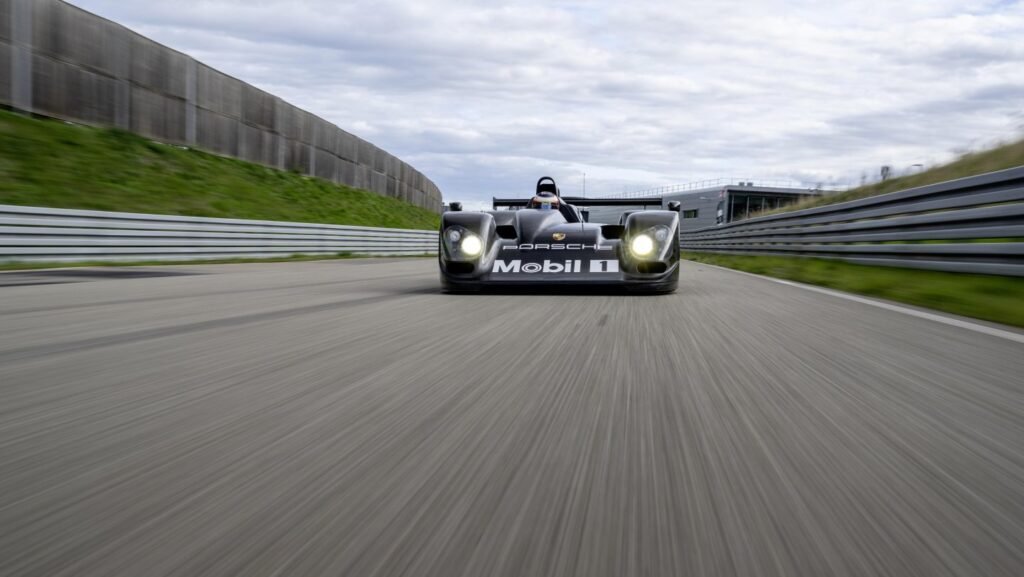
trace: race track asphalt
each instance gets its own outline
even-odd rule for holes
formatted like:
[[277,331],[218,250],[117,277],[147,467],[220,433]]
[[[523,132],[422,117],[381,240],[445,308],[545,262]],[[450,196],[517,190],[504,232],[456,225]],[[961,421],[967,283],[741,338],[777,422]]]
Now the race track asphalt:
[[679,292],[665,296],[534,294],[441,295],[432,259],[366,260],[0,273],[0,576],[202,575],[457,576],[1024,576],[1024,343],[703,265],[685,263]]

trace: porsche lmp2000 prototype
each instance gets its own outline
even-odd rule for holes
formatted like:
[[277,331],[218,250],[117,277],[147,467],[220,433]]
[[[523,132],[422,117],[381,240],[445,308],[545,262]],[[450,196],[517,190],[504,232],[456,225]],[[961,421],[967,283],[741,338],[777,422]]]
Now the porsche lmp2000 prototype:
[[568,201],[589,205],[633,206],[641,202],[636,199],[571,199],[562,197],[553,179],[544,176],[538,182],[535,196],[528,200],[500,202],[519,210],[462,212],[458,203],[442,215],[439,254],[441,282],[446,291],[470,291],[490,287],[516,287],[552,285],[618,286],[634,292],[671,292],[677,289],[679,275],[679,203],[670,203],[670,210],[627,211],[616,225],[585,222],[580,210]]

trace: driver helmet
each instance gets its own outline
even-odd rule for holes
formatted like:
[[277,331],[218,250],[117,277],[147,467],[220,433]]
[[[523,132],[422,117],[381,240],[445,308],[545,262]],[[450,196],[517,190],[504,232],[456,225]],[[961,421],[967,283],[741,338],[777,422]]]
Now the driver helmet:
[[557,210],[560,202],[557,196],[550,193],[541,193],[532,198],[529,204],[529,208],[544,210]]

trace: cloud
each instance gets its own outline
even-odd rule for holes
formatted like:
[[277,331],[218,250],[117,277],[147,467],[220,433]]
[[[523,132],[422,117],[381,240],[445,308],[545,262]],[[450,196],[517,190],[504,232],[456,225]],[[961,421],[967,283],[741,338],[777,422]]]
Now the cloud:
[[108,0],[76,0],[77,5],[117,21],[318,114],[404,158],[432,178],[449,199],[483,203],[493,195],[525,194],[539,175],[552,174],[568,189],[580,187],[584,171],[590,195],[725,176],[855,182],[864,170],[874,174],[881,163],[899,166],[948,158],[953,150],[1019,135],[1024,110],[1024,1],[855,0],[826,4],[810,0],[759,0],[743,2],[479,1],[338,2],[331,0],[152,0],[143,3]]

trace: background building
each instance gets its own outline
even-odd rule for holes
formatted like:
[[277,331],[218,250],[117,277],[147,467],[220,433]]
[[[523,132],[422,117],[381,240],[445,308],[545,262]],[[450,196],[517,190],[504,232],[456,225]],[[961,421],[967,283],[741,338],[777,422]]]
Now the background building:
[[[601,201],[607,201],[615,197],[587,199],[578,197],[566,197],[568,201],[579,207],[588,217],[589,222],[617,224],[624,211],[650,209],[652,204],[665,208],[670,201],[681,202],[680,231],[688,231],[742,220],[762,211],[775,209],[792,204],[804,198],[824,194],[823,190],[780,186],[758,186],[751,182],[744,183],[719,185],[676,192],[640,193],[633,195],[638,204],[623,206],[600,206]],[[512,199],[494,199],[494,208],[516,208],[508,205]]]

